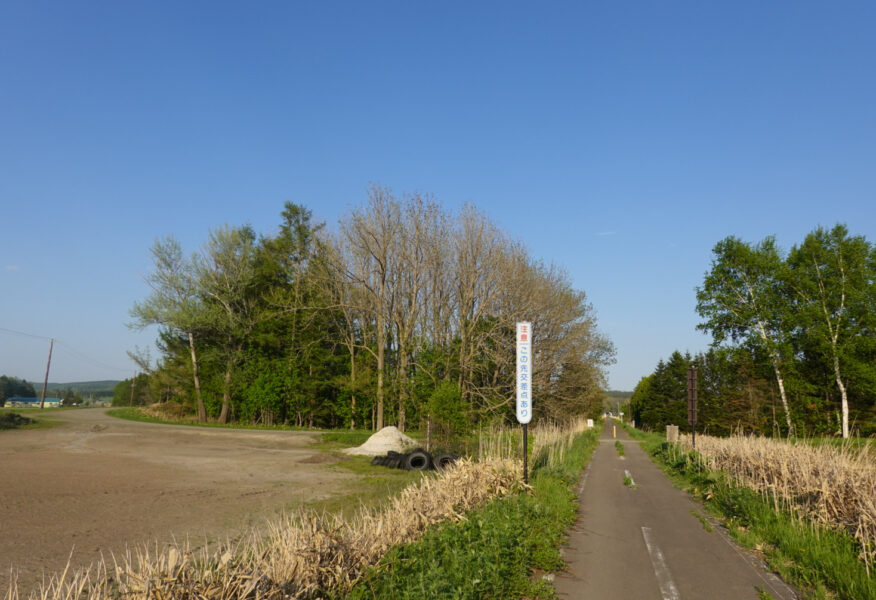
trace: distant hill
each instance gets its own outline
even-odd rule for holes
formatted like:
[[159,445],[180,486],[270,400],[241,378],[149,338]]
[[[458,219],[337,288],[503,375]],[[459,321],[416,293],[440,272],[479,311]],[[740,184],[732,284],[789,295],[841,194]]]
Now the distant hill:
[[633,393],[634,392],[628,391],[609,390],[604,392],[606,396],[611,398],[624,399],[630,399]]
[[[103,397],[108,396],[112,396],[115,386],[120,382],[117,380],[103,380],[101,381],[73,382],[67,383],[57,383],[49,382],[47,386],[47,394],[52,394],[56,395],[69,389],[80,396],[84,397],[93,396]],[[32,383],[38,394],[42,391],[42,383],[33,382]]]

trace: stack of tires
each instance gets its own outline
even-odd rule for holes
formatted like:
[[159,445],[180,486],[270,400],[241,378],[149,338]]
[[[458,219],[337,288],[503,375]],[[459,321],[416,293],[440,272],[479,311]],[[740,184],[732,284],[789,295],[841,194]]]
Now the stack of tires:
[[422,449],[417,449],[407,453],[401,453],[393,451],[389,451],[385,456],[377,456],[371,461],[371,465],[378,466],[384,466],[390,468],[398,468],[406,470],[417,470],[421,471],[435,469],[441,470],[453,464],[459,457],[449,453],[442,453],[438,454],[433,457],[430,453]]

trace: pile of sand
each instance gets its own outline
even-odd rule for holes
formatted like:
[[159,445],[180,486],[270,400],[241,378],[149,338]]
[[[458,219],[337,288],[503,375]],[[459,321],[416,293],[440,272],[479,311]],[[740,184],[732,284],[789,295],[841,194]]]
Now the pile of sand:
[[393,426],[388,426],[373,434],[365,443],[358,447],[343,450],[346,454],[373,456],[385,455],[389,451],[404,452],[416,446],[417,442],[399,431],[397,427]]

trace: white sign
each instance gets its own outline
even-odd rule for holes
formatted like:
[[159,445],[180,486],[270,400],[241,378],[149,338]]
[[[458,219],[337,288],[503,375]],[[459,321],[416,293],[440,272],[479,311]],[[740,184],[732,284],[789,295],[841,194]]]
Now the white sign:
[[532,337],[532,328],[530,322],[518,322],[516,328],[516,416],[519,423],[524,424],[531,422],[533,403],[532,388],[532,347],[531,343]]

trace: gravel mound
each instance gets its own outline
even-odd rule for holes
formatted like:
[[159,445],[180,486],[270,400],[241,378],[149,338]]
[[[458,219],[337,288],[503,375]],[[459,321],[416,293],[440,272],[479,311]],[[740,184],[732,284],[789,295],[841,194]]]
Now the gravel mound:
[[404,452],[408,449],[412,448],[416,445],[416,441],[399,431],[397,427],[393,426],[388,426],[373,434],[365,443],[358,447],[343,450],[346,454],[356,455],[375,456],[384,455],[389,451]]

